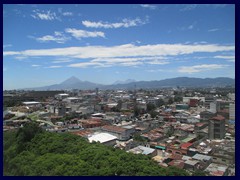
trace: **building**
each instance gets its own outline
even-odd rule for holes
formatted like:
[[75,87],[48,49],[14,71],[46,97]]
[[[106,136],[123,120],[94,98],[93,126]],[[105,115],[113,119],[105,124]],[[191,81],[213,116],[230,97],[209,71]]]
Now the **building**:
[[189,105],[187,104],[176,104],[176,110],[188,110],[189,109]]
[[223,139],[225,136],[226,131],[225,130],[225,118],[223,116],[219,115],[218,115],[214,117],[209,120],[209,126],[208,130],[209,134],[209,139]]
[[94,128],[99,127],[104,125],[105,124],[101,121],[103,120],[97,119],[89,119],[85,120],[79,120],[79,123],[81,126],[82,127],[85,129],[88,128]]
[[55,98],[59,100],[61,100],[68,97],[69,95],[70,94],[63,93],[55,95]]
[[215,102],[211,102],[210,104],[210,108],[209,111],[213,113],[216,113],[217,109],[216,104]]
[[111,125],[107,125],[102,127],[102,131],[107,132],[113,135],[117,136],[118,140],[126,140],[130,139],[131,136],[134,131],[132,130],[135,128],[130,128],[129,126],[128,128],[120,127]]
[[157,150],[149,147],[142,146],[138,146],[134,148],[127,151],[128,152],[130,152],[136,154],[141,154],[148,155],[152,156],[152,157],[157,155]]
[[215,176],[227,176],[228,174],[228,166],[224,165],[217,164],[215,163],[211,163],[204,171],[208,173],[210,174],[208,175]]
[[[187,103],[186,104],[190,103],[190,101],[194,99],[200,101],[205,102],[205,97],[183,97],[183,103]],[[196,101],[195,101],[193,102],[198,102]]]
[[106,145],[113,146],[117,143],[116,142],[117,137],[112,135],[108,133],[96,133],[91,135],[90,136],[89,134],[88,139],[90,143],[93,142],[101,142],[99,143]]
[[230,93],[227,95],[230,100],[235,101],[235,93]]
[[208,111],[204,111],[200,112],[200,119],[204,120],[202,121],[207,121],[211,118],[215,116],[215,113]]
[[231,103],[229,106],[229,120],[235,120],[235,103]]
[[41,105],[41,103],[39,102],[33,101],[29,101],[27,102],[23,102],[23,104],[29,107],[40,107]]

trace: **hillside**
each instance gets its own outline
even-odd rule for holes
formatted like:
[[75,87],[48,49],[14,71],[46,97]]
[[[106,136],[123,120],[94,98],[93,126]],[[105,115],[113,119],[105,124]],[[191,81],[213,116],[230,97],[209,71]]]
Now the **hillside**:
[[135,87],[139,88],[148,89],[155,88],[174,87],[178,87],[176,86],[183,87],[218,87],[231,86],[235,86],[235,79],[223,77],[215,78],[200,78],[180,77],[161,80],[147,81],[136,81],[132,79],[129,79],[125,81],[117,81],[111,85],[106,85],[93,83],[88,81],[82,81],[75,77],[72,77],[68,79],[59,84],[35,88],[27,88],[27,90],[62,90],[79,89],[83,90],[99,88],[102,89],[134,89]]
[[4,161],[4,175],[7,176],[81,176],[141,176],[177,176],[175,175],[184,176],[189,174],[183,170],[174,167],[166,168],[160,167],[157,163],[151,160],[150,157],[143,155],[137,155],[120,150],[105,146],[99,143],[89,143],[84,139],[78,136],[67,133],[57,134],[43,131],[35,124],[28,124],[17,132],[4,132],[4,151],[3,155]]

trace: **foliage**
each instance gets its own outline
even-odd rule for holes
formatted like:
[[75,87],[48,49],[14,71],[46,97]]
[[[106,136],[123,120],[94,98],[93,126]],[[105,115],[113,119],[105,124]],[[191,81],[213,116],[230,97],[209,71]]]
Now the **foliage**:
[[[118,176],[122,175],[133,176],[159,176],[178,175],[182,176],[189,175],[185,171],[175,168],[165,168],[161,167],[148,156],[139,154],[137,155],[97,143],[90,143],[83,138],[69,133],[60,133],[62,134],[39,131],[35,124],[29,124],[28,126],[21,129],[17,132],[4,132],[4,175],[41,176],[82,176],[86,175],[97,176]],[[19,142],[20,143],[27,145],[22,151],[18,151]],[[34,130],[30,130],[31,126]]]
[[149,112],[155,109],[156,108],[154,104],[150,103],[148,103],[147,106],[147,111]]
[[203,171],[198,170],[194,172],[193,171],[192,176],[206,176],[207,174],[207,173]]

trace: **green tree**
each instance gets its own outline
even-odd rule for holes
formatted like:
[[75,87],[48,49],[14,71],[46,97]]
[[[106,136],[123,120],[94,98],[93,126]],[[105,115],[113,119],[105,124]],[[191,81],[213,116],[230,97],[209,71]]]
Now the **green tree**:
[[155,109],[156,107],[154,104],[150,103],[148,103],[147,106],[147,111],[149,112]]

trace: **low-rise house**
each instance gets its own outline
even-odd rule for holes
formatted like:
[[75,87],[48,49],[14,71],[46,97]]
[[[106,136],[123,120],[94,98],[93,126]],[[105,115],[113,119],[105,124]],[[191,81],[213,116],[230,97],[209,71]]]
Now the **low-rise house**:
[[211,156],[200,154],[196,153],[198,154],[195,154],[192,158],[193,160],[197,160],[204,163],[203,167],[204,165],[205,167],[209,165],[211,163],[212,163],[213,158]]
[[127,151],[128,152],[130,152],[136,154],[141,154],[148,155],[152,156],[152,157],[157,155],[157,150],[155,149],[143,146],[138,146],[134,148]]
[[204,171],[208,173],[209,175],[214,176],[227,176],[228,174],[228,166],[214,163],[211,163]]
[[100,127],[104,125],[104,122],[102,120],[98,119],[89,119],[85,120],[79,120],[79,123],[82,128],[93,128]]
[[130,138],[132,135],[134,131],[132,130],[135,128],[125,128],[111,125],[107,125],[102,127],[102,131],[107,132],[116,136],[117,136],[118,140],[126,140],[130,139]]

